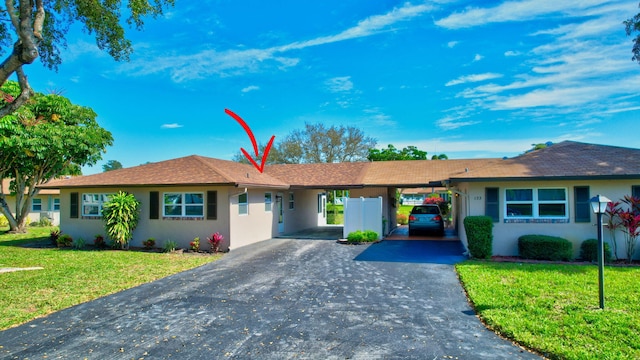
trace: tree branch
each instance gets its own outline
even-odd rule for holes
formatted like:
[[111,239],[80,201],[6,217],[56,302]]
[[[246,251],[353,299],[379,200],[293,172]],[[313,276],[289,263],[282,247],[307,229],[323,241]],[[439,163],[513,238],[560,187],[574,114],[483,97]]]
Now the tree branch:
[[33,25],[33,32],[34,36],[40,40],[43,40],[42,33],[43,26],[45,18],[45,12],[42,0],[36,0],[36,13]]
[[4,107],[0,108],[0,118],[12,113],[25,103],[29,99],[33,93],[33,91],[30,87],[27,77],[24,72],[21,65],[15,71],[18,77],[18,79],[21,89],[21,93],[13,102],[7,103]]

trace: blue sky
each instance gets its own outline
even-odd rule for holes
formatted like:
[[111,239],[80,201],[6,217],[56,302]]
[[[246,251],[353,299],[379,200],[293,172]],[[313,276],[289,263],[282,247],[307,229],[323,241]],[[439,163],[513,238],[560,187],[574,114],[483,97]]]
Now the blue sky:
[[444,153],[453,158],[516,156],[539,142],[571,140],[640,148],[637,128],[640,121],[640,65],[631,61],[631,37],[626,36],[622,22],[639,11],[637,1],[408,1],[375,0],[345,1],[179,0],[162,18],[147,21],[143,32],[129,32],[135,50],[130,62],[118,63],[96,48],[93,38],[73,28],[58,73],[49,71],[37,63],[25,69],[36,91],[59,90],[74,103],[95,109],[100,125],[112,132],[115,141],[98,165],[83,169],[83,174],[100,173],[106,160],[118,160],[126,167],[194,154],[229,159],[243,147],[251,150],[251,142],[240,125],[223,111],[226,107],[239,115],[250,125],[258,141],[265,144],[273,134],[277,141],[307,123],[356,126],[378,141],[378,147],[414,145],[432,155]]

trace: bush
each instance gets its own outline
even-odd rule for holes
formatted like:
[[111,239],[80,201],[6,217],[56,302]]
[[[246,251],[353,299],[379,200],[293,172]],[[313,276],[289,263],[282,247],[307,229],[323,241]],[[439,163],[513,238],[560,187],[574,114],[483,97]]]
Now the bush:
[[0,214],[0,227],[8,227],[9,225],[9,223],[6,217],[2,214]]
[[142,243],[145,249],[152,249],[155,245],[155,238],[150,237]]
[[573,247],[571,242],[563,238],[543,235],[524,235],[518,238],[518,245],[519,253],[522,258],[540,260],[563,261],[568,261],[572,259],[573,255]]
[[94,238],[94,246],[98,247],[96,248],[101,248],[101,249],[106,247],[106,242],[104,238],[105,237],[100,234],[96,234]]
[[36,226],[43,227],[48,227],[52,226],[52,220],[45,216],[42,216],[36,225]]
[[379,234],[374,231],[370,230],[362,231],[361,232],[360,230],[349,233],[347,237],[348,242],[354,242],[352,243],[361,242],[374,242],[378,240],[378,235]]
[[400,225],[404,225],[408,224],[408,215],[403,213],[398,213],[397,216],[397,223]]
[[167,241],[164,245],[164,252],[170,253],[168,252],[174,252],[177,248],[177,242],[171,240],[167,240]]
[[79,238],[75,240],[74,239],[73,244],[72,243],[74,249],[80,250],[84,248],[86,244],[85,240],[83,238]]
[[66,234],[62,234],[57,237],[57,246],[60,247],[69,247],[72,245],[73,241],[72,237],[70,235]]
[[493,252],[492,248],[493,236],[492,232],[493,224],[492,218],[487,216],[467,216],[464,220],[464,226],[467,237],[468,246],[471,257],[482,259],[490,259]]
[[[598,239],[589,239],[582,242],[580,252],[580,256],[582,260],[594,262],[598,261]],[[612,254],[608,243],[604,242],[604,261],[609,263],[612,259]]]
[[50,232],[50,240],[53,246],[58,246],[58,238],[60,237],[61,233],[59,229],[55,229]]

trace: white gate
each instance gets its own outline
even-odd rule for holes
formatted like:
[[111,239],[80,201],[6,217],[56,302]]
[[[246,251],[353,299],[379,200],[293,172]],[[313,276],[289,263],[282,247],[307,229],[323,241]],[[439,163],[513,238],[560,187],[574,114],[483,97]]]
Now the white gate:
[[374,198],[362,198],[345,198],[344,206],[343,210],[344,214],[344,220],[343,237],[346,238],[349,233],[358,230],[372,230],[379,234],[379,240],[382,236],[383,227],[382,218],[382,197]]

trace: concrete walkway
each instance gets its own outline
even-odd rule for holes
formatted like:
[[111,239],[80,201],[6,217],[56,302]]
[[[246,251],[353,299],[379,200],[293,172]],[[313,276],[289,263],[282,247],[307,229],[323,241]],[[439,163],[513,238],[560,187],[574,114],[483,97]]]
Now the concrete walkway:
[[[398,241],[356,246],[339,244],[332,241],[274,239],[234,250],[219,261],[151,283],[71,308],[0,333],[0,358],[13,359],[259,359],[540,359],[535,355],[527,352],[498,337],[479,322],[467,302],[452,265],[428,256],[429,246],[419,241]],[[405,249],[385,250],[384,246],[404,243]],[[407,252],[412,253],[410,261],[397,258]]]

